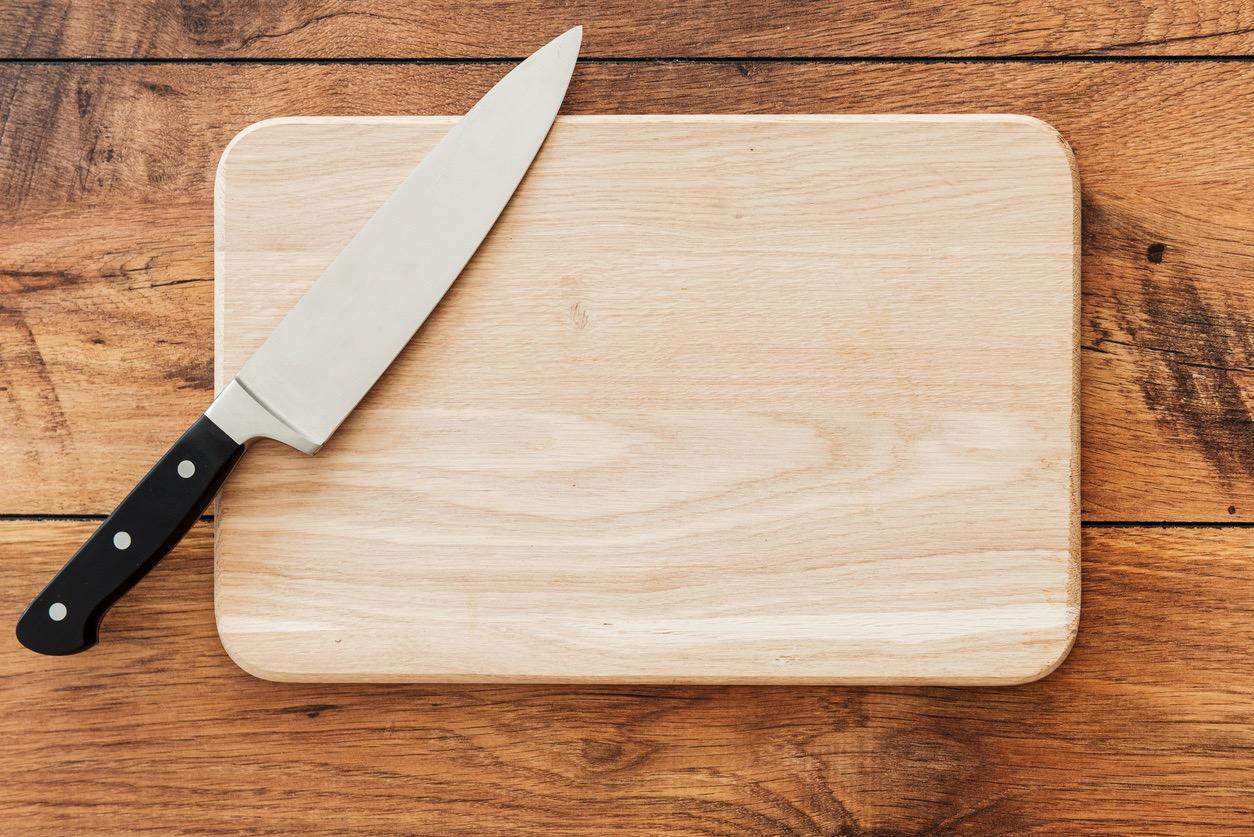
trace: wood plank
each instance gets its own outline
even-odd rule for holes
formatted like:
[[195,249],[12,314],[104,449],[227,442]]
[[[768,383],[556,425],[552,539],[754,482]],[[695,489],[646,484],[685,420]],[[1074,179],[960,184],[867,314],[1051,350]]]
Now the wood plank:
[[[1237,834],[1254,818],[1254,667],[1248,603],[1254,595],[1254,529],[1086,529],[1083,608],[1077,646],[1058,672],[1027,686],[992,688],[370,686],[277,684],[255,680],[230,663],[213,633],[210,532],[204,524],[105,618],[102,644],[81,657],[46,658],[23,651],[8,630],[0,635],[0,801],[9,831],[101,834],[219,832],[247,827],[257,833],[480,833],[488,821],[511,833],[1072,833]],[[91,526],[86,523],[1,522],[0,612],[17,613]]]
[[821,0],[788,2],[717,0],[677,3],[630,0],[576,0],[555,5],[538,0],[481,4],[442,0],[414,3],[403,0],[230,0],[211,4],[160,0],[6,2],[0,39],[0,56],[33,58],[86,56],[113,58],[223,57],[344,57],[469,58],[525,55],[570,25],[586,26],[585,57],[986,56],[1075,54],[1238,55],[1254,51],[1254,19],[1247,4],[1216,0],[1138,2],[1134,0],[1071,0],[1051,4],[1033,0],[910,0],[894,3],[864,0],[835,4]]
[[[1089,520],[1254,520],[1254,455],[1248,454],[1254,404],[1247,393],[1254,327],[1254,220],[1248,210],[1254,167],[1254,64],[1139,63],[856,65],[594,65],[577,70],[567,112],[1021,112],[1057,126],[1076,151],[1083,193],[1083,493]],[[0,513],[105,513],[207,401],[212,378],[212,172],[220,151],[237,130],[261,118],[296,113],[455,113],[468,107],[502,72],[494,65],[26,66],[0,68],[0,376],[1,468],[7,477]]]

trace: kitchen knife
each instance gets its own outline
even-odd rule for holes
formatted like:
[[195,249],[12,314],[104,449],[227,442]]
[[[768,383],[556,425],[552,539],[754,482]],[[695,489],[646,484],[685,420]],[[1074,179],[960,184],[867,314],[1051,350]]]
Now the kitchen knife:
[[509,200],[544,141],[563,100],[578,54],[582,32],[578,26],[553,40],[505,76],[446,134],[353,238],[204,412],[110,515],[28,607],[17,625],[17,639],[32,651],[53,655],[71,654],[95,645],[102,614],[184,536],[253,440],[271,438],[311,455],[318,451],[417,331],[480,245]]

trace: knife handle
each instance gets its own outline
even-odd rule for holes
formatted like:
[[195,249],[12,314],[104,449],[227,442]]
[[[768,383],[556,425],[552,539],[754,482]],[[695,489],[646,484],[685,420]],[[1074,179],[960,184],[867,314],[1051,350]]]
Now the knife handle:
[[30,650],[47,655],[64,655],[80,652],[95,644],[102,616],[113,603],[143,577],[182,538],[207,505],[246,449],[205,416],[201,416],[155,465],[31,603],[17,624],[17,639]]

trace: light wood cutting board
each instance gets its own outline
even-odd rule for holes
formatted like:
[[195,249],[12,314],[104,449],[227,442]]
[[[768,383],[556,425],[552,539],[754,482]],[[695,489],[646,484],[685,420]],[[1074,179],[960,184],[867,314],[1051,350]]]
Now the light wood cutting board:
[[[260,678],[320,681],[584,681],[726,683],[1017,683],[1044,675],[1068,652],[1079,610],[1077,391],[1078,207],[1074,164],[1063,140],[1045,124],[1020,116],[562,117],[500,222],[434,315],[333,440],[313,459],[264,441],[228,484],[217,508],[216,600],[219,635],[233,659]],[[255,125],[232,142],[219,167],[216,200],[217,384],[228,379],[451,122],[449,118],[288,118]]]

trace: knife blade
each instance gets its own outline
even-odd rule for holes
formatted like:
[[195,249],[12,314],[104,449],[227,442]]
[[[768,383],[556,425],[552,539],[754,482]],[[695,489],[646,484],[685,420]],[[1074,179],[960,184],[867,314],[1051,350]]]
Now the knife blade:
[[409,342],[484,240],[538,153],[563,101],[579,51],[583,29],[575,27],[551,41],[503,77],[433,148],[328,266],[233,379],[30,604],[17,624],[17,638],[29,650],[51,655],[73,654],[95,645],[104,612],[181,540],[253,440],[272,438],[308,454],[316,453]]

